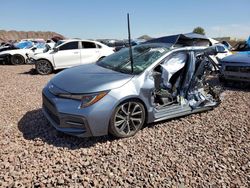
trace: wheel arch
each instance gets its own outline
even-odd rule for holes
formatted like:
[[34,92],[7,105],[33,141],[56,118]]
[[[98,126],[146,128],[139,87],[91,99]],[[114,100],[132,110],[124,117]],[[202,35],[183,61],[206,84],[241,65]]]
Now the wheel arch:
[[132,133],[133,134],[128,136],[128,137],[133,136],[135,134],[147,124],[148,112],[146,105],[143,100],[138,97],[136,97],[130,96],[132,97],[127,97],[127,98],[120,101],[116,104],[114,108],[110,117],[108,126],[107,133],[116,136],[114,137],[123,138],[127,137],[127,136],[120,133],[117,133],[112,124],[113,119],[114,121],[114,116],[116,111],[119,107],[121,105],[124,103],[131,101],[138,102],[144,107],[145,115],[144,123],[141,126],[136,132]]
[[118,101],[118,102],[115,106],[112,111],[112,116],[114,112],[117,107],[123,103],[127,102],[128,101],[132,101],[132,100],[140,102],[144,107],[145,111],[145,125],[148,121],[149,112],[147,107],[144,101],[140,98],[136,96],[128,96],[128,97],[122,100]]
[[23,58],[24,62],[24,64],[26,64],[27,56],[26,58],[23,54],[19,53],[9,53],[8,55],[10,63],[11,63],[11,58],[14,56],[19,56]]
[[99,61],[106,57],[104,54],[103,56],[102,56],[97,60]]
[[[51,73],[55,70],[53,65],[48,59],[44,58],[40,58],[40,59],[35,60],[35,68],[37,72],[38,73],[42,75],[46,75]],[[49,69],[50,67],[49,71],[46,72],[42,71],[41,73],[39,69],[40,65],[40,61],[46,61],[46,63],[50,65]]]
[[36,61],[37,62],[41,60],[43,60],[47,61],[52,65],[52,69],[55,70],[54,65],[51,61],[45,58],[40,58],[34,61]]

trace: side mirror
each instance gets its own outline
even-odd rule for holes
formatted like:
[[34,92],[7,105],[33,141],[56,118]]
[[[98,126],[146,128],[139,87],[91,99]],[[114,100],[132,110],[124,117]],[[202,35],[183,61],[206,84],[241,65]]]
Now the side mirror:
[[215,51],[218,53],[226,53],[227,51],[225,50],[227,49],[221,46],[215,46]]
[[36,47],[34,47],[30,50],[34,51],[38,48]]
[[54,52],[58,52],[59,50],[59,49],[54,47],[53,50]]
[[208,47],[209,48],[205,49],[204,54],[207,55],[217,55],[219,53],[226,53],[227,52],[225,48],[221,46],[220,46],[216,45],[218,46],[214,46]]

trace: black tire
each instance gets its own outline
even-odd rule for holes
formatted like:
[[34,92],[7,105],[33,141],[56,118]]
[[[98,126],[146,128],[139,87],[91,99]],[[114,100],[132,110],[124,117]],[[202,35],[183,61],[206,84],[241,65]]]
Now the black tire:
[[13,65],[25,64],[25,59],[22,55],[16,54],[14,55],[12,55],[10,59],[10,63]]
[[136,100],[129,100],[122,103],[118,106],[117,106],[112,115],[110,120],[109,129],[109,133],[116,137],[120,138],[124,138],[133,136],[134,135],[141,129],[145,122],[146,117],[144,105],[140,102]]
[[52,65],[49,61],[45,60],[41,59],[43,60],[39,60],[35,63],[35,67],[37,72],[38,73],[42,75],[47,75],[51,73],[52,73],[53,69]]

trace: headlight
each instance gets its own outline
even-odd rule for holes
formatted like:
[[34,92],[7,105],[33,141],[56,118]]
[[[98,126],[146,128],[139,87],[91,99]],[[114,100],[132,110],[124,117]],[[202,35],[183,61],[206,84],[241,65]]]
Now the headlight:
[[97,93],[82,95],[75,95],[61,94],[57,95],[64,98],[68,98],[76,100],[80,100],[81,102],[80,108],[85,108],[97,102],[105,96],[108,92],[109,91],[105,91]]
[[79,107],[83,108],[87,107],[97,102],[105,96],[108,92],[101,92],[97,94],[87,95],[85,95],[83,96],[81,102],[81,106]]

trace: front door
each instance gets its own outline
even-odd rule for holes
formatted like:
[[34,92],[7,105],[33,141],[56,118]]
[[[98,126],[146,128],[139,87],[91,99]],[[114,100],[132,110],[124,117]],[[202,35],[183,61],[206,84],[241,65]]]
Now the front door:
[[57,69],[70,67],[75,66],[80,64],[80,51],[78,43],[80,42],[76,41],[72,41],[70,42],[64,43],[64,44],[60,46],[58,51],[54,53],[53,58],[54,58],[55,68]]

